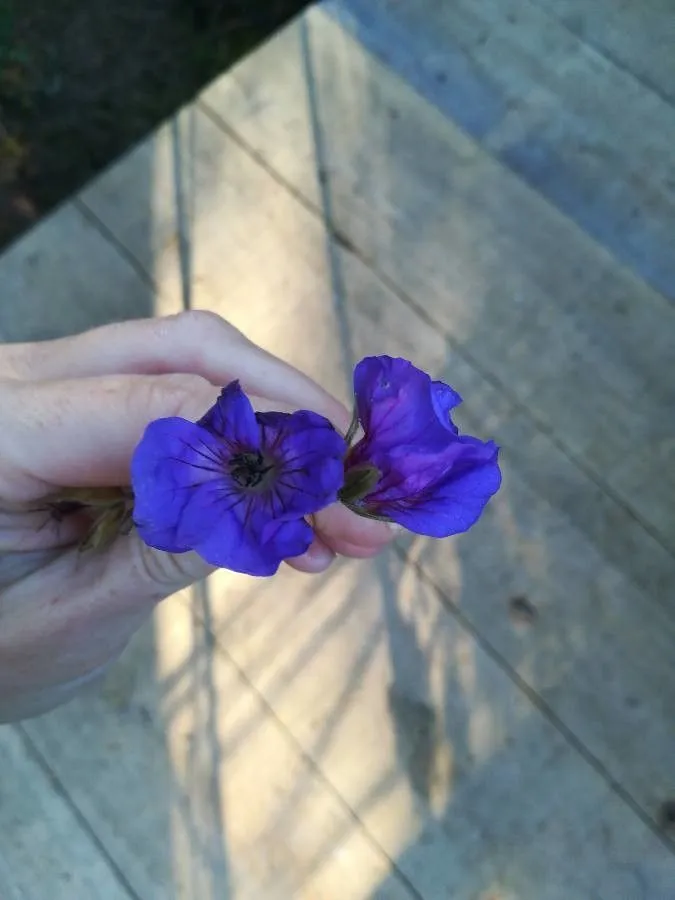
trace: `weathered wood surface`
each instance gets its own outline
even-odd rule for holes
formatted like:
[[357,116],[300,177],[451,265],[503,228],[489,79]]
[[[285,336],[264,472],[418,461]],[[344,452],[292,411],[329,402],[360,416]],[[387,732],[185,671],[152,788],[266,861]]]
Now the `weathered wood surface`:
[[[329,5],[360,41],[367,43],[391,67],[414,75],[417,89],[505,164],[660,292],[675,301],[675,267],[671,224],[675,208],[675,162],[671,148],[675,141],[675,109],[668,102],[578,38],[532,0],[459,0],[449,3],[427,0],[393,4],[388,0],[337,0]],[[663,34],[671,33],[670,49],[675,45],[675,16],[671,15]]]
[[646,286],[570,221],[369,54],[330,17],[316,11],[260,52],[255,66],[250,62],[206,92],[203,103],[323,214],[371,266],[449,337],[453,350],[498,384],[503,395],[525,406],[539,427],[551,434],[603,489],[618,497],[675,552],[675,387],[664,374],[675,367],[675,310],[662,295]]
[[[443,571],[467,581],[460,593],[455,580],[450,586],[472,625],[532,688],[546,693],[546,702],[573,732],[585,735],[586,747],[605,769],[604,781],[623,783],[645,815],[657,819],[659,805],[673,788],[669,748],[675,736],[670,721],[661,711],[672,690],[667,659],[674,640],[672,616],[659,605],[675,582],[672,558],[621,507],[601,496],[596,486],[538,429],[530,416],[461,357],[452,354],[439,331],[423,321],[355,255],[338,242],[328,243],[321,219],[292,195],[274,172],[269,173],[197,109],[184,115],[177,133],[191,135],[192,154],[183,159],[182,168],[192,172],[191,206],[201,211],[186,229],[177,218],[175,204],[145,215],[136,204],[111,203],[111,197],[136,197],[142,188],[132,159],[85,192],[84,201],[120,238],[151,226],[167,250],[152,260],[152,272],[163,292],[179,294],[180,269],[174,235],[181,230],[191,235],[190,272],[202,295],[254,338],[295,361],[338,392],[344,391],[343,354],[352,359],[369,352],[401,353],[452,379],[467,399],[469,421],[483,434],[492,433],[506,446],[507,483],[495,517],[463,541],[459,557],[446,543],[436,546],[443,559],[429,557],[422,565],[444,588]],[[242,632],[226,636],[226,645],[253,678],[245,636],[278,605],[277,595],[293,596],[274,584],[268,604],[238,603]],[[139,159],[155,156],[159,172],[169,172],[177,130],[172,126],[136,152]],[[522,628],[509,617],[509,599],[525,593],[538,611],[536,626]],[[305,673],[305,662],[286,703],[291,707],[303,685],[330,695],[331,679]],[[225,575],[222,588],[212,587],[215,618],[228,617],[233,587]],[[289,637],[272,614],[266,655],[284,654]],[[361,728],[345,725],[336,755],[354,767],[347,748]],[[331,671],[355,669],[322,644],[318,654]],[[387,677],[362,700],[365,718],[386,693]],[[322,633],[321,616],[312,598],[308,627]],[[331,712],[323,707],[306,713],[321,726]],[[415,653],[401,654],[404,680]],[[335,604],[354,594],[353,587],[336,591]],[[636,722],[636,715],[647,752],[634,742]],[[435,849],[420,867],[434,869]],[[609,689],[614,699],[606,710],[601,707]],[[368,748],[359,748],[358,765],[367,759]],[[386,806],[382,819],[400,820]],[[413,708],[419,699],[410,676]],[[275,696],[260,688],[277,711]],[[381,747],[373,741],[373,767]],[[523,835],[532,825],[524,812]],[[128,225],[144,214],[147,224]],[[597,653],[603,653],[603,667],[596,664]],[[310,740],[306,752],[319,754]],[[593,732],[588,716],[598,718]],[[359,602],[356,619],[367,604]],[[296,148],[302,153],[300,128]],[[464,556],[472,562],[465,573]]]
[[671,0],[643,0],[636,2],[629,0],[598,0],[590,4],[583,0],[534,0],[538,5],[545,9],[568,29],[591,47],[606,56],[617,65],[625,68],[643,81],[650,88],[675,105],[675,16]]
[[[352,360],[372,351],[401,354],[451,381],[466,398],[462,423],[504,445],[505,487],[480,526],[457,542],[406,542],[376,563],[343,563],[321,579],[306,579],[289,571],[266,583],[218,572],[191,600],[177,596],[161,608],[102,690],[24,728],[79,813],[138,897],[211,900],[400,900],[494,900],[669,899],[675,879],[672,837],[658,827],[659,805],[675,794],[674,559],[669,551],[673,490],[664,467],[672,448],[672,309],[662,295],[648,287],[352,39],[335,20],[315,11],[270,43],[83,193],[78,214],[121,247],[127,259],[92,271],[85,258],[66,273],[59,327],[101,281],[99,313],[105,319],[129,314],[115,299],[115,283],[147,302],[147,284],[155,283],[162,311],[188,304],[212,308],[346,398]],[[50,222],[52,253],[32,286],[37,305],[59,273],[58,229]],[[16,304],[26,277],[15,262],[14,291],[4,295]],[[44,239],[39,228],[19,249]]]
[[4,900],[41,900],[48,897],[54,900],[71,900],[75,898],[104,898],[108,900],[131,900],[132,895],[126,889],[124,877],[110,865],[90,831],[84,826],[39,759],[28,753],[20,734],[14,727],[0,727],[0,897]]
[[[26,237],[15,244],[0,258],[1,277],[0,288],[0,339],[7,341],[41,340],[84,330],[111,320],[152,315],[155,308],[151,289],[111,243],[74,203],[69,203],[52,214]],[[93,276],[99,271],[101,278]]]
[[[313,763],[303,756],[292,736],[224,653],[214,651],[212,637],[198,622],[181,595],[160,607],[151,626],[143,630],[102,690],[40,720],[25,723],[25,731],[39,749],[139,898],[202,900],[341,900],[346,896],[360,900],[411,900],[415,897],[392,873],[389,861]],[[195,610],[207,619],[214,604],[201,591],[195,599]]]
[[[275,586],[258,587],[220,575],[211,586],[219,639],[289,728],[424,898],[480,898],[494,892],[523,899],[629,896],[641,889],[654,898],[666,892],[674,873],[673,858],[635,818],[614,793],[504,671],[491,652],[438,603],[438,596],[397,560],[388,555],[377,564],[342,566],[317,587],[297,593],[288,574]],[[520,635],[521,654],[532,668],[543,661],[534,648],[537,636]],[[463,555],[446,549],[445,567],[463,573]],[[493,618],[504,617],[498,591],[491,590]],[[461,595],[462,610],[476,600],[468,590]],[[288,603],[277,603],[285,582]],[[559,653],[549,634],[543,640]],[[494,548],[488,544],[484,552],[487,560]]]

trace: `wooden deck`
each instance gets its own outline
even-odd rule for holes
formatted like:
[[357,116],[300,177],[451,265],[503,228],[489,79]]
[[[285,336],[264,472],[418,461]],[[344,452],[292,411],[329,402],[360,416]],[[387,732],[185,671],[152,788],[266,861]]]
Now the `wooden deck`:
[[675,900],[675,835],[660,819],[661,804],[675,797],[675,22],[667,1],[571,0],[334,0],[292,24],[0,258],[0,336],[6,340],[50,337],[113,319],[201,306],[215,310],[346,398],[351,364],[367,352],[402,354],[450,381],[464,395],[463,424],[503,445],[504,488],[479,526],[458,541],[406,541],[373,563],[344,562],[314,580],[290,571],[268,582],[218,572],[206,585],[165,602],[101,689],[48,716],[0,731],[0,899],[11,900]]

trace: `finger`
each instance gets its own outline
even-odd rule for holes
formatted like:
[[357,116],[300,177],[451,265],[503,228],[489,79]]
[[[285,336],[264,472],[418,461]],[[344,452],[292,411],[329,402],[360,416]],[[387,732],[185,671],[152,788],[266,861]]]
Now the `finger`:
[[[118,656],[132,635],[145,620],[156,602],[171,591],[159,583],[151,582],[142,567],[133,565],[132,547],[138,548],[138,540],[129,538],[113,547],[109,556],[81,553],[76,549],[59,553],[41,561],[44,565],[27,572],[2,591],[3,627],[0,631],[0,695],[2,695],[2,670],[10,672],[16,683],[28,692],[43,686],[46,671],[51,684],[65,684],[106,665]],[[30,563],[31,554],[21,554],[11,558],[27,557]]]
[[212,405],[219,391],[205,379],[192,375],[137,376],[129,375],[104,378],[84,378],[64,382],[6,383],[3,389],[3,428],[0,434],[0,458],[4,462],[0,479],[0,496],[11,502],[27,502],[41,497],[54,486],[82,487],[130,484],[130,460],[147,424],[154,419],[173,416],[197,419]]
[[[0,634],[6,630],[6,613],[10,602],[7,588],[17,583],[25,582],[38,570],[43,569],[56,559],[64,555],[62,548],[45,548],[15,553],[0,553],[0,614],[5,617],[3,623],[3,629],[0,629]],[[2,651],[0,651],[0,659],[2,659]]]
[[285,560],[288,566],[300,572],[311,574],[318,574],[327,570],[335,559],[335,554],[320,538],[315,537],[312,544],[306,553],[301,556]]
[[[1,486],[0,496],[14,503],[34,499],[26,494],[26,484],[41,479],[41,485],[96,486],[128,484],[130,458],[148,423],[157,418],[178,416],[197,421],[216,400],[220,390],[199,376],[191,375],[123,376],[86,378],[55,382],[4,382],[2,397],[4,427],[0,436],[0,456],[5,464],[13,464],[25,477]],[[298,408],[298,404],[288,404],[288,408]]]
[[174,316],[115,323],[70,337],[38,343],[15,345],[2,349],[7,354],[14,376],[26,380],[52,380],[126,374],[157,375],[175,373],[196,374],[220,387],[237,377],[246,391],[321,413],[334,421],[338,428],[347,429],[350,415],[339,402],[303,373],[252,343],[232,325],[211,311],[191,310]]
[[336,554],[358,558],[368,558],[380,552],[395,537],[395,532],[386,524],[356,515],[340,503],[336,503],[315,514],[313,518],[313,526],[318,538]]

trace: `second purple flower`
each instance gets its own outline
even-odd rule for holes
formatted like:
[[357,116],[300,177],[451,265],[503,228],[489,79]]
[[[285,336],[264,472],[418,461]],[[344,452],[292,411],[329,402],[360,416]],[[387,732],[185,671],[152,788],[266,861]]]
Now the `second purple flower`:
[[465,532],[477,521],[490,498],[497,492],[501,483],[497,445],[466,435],[460,435],[451,418],[451,411],[461,403],[461,397],[448,385],[432,379],[405,359],[380,356],[364,358],[354,369],[354,389],[357,416],[365,434],[348,453],[344,486],[340,497],[348,507],[361,515],[393,521],[413,532],[439,538]]

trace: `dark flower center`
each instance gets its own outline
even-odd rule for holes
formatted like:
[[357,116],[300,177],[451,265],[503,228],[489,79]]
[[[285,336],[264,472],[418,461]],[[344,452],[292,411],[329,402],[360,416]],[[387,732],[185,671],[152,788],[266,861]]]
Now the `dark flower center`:
[[261,451],[246,451],[233,455],[229,463],[230,473],[235,482],[242,488],[253,488],[262,484],[268,474],[274,469],[274,465],[265,460]]

